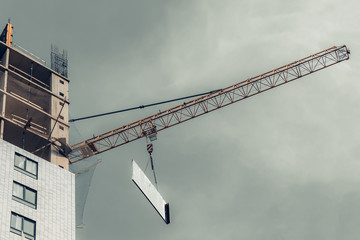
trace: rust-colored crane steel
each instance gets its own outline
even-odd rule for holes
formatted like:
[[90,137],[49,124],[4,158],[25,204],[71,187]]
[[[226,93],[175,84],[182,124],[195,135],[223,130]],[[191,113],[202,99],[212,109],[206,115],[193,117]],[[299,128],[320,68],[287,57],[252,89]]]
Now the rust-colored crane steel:
[[348,59],[350,55],[349,49],[345,46],[335,47],[335,46],[268,72],[235,84],[219,91],[208,94],[188,102],[145,118],[78,143],[71,146],[72,151],[69,155],[70,162],[74,163],[92,156],[123,145],[133,141],[168,128],[231,104],[266,91],[323,69]]

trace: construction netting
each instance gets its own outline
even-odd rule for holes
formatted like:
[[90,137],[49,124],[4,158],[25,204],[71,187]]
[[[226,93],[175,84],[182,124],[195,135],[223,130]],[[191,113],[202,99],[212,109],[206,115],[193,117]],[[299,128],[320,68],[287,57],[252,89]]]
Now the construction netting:
[[70,165],[70,171],[75,174],[75,188],[76,194],[75,192],[76,202],[76,227],[79,228],[83,227],[83,218],[85,206],[86,201],[90,186],[93,175],[96,167],[101,161],[93,157]]

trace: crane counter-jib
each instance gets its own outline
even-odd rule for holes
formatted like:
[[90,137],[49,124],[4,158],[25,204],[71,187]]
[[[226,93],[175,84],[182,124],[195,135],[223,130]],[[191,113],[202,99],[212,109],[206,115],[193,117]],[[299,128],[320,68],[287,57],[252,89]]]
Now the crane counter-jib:
[[343,61],[349,59],[350,52],[347,47],[345,45],[338,47],[332,47],[281,67],[230,86],[215,92],[213,92],[172,108],[153,115],[129,124],[78,143],[71,146],[72,151],[69,155],[70,162],[74,163],[97,154],[101,153],[157,132],[189,120],[244,99],[258,94],[326,68]]

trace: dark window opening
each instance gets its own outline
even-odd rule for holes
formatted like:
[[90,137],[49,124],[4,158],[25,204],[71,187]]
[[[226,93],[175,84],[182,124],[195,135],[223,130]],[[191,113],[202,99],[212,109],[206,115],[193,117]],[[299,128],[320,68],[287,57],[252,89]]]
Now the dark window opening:
[[19,183],[14,181],[13,184],[13,200],[15,200],[24,204],[30,207],[36,208],[37,202],[37,191]]
[[10,227],[10,231],[21,236],[22,232],[24,235],[24,236],[26,239],[35,240],[36,232],[36,222],[32,220],[13,212],[11,214]]
[[38,172],[38,163],[28,158],[17,153],[15,153],[14,165],[16,170],[18,170],[23,173],[27,175],[32,177],[37,178]]

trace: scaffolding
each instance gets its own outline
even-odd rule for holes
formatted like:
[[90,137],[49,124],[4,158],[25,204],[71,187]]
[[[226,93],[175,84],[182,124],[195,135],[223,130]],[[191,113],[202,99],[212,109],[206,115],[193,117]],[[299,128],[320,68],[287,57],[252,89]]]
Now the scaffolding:
[[63,76],[68,77],[68,67],[67,52],[68,51],[64,50],[62,52],[61,54],[57,46],[53,45],[51,45],[51,69],[52,69]]

